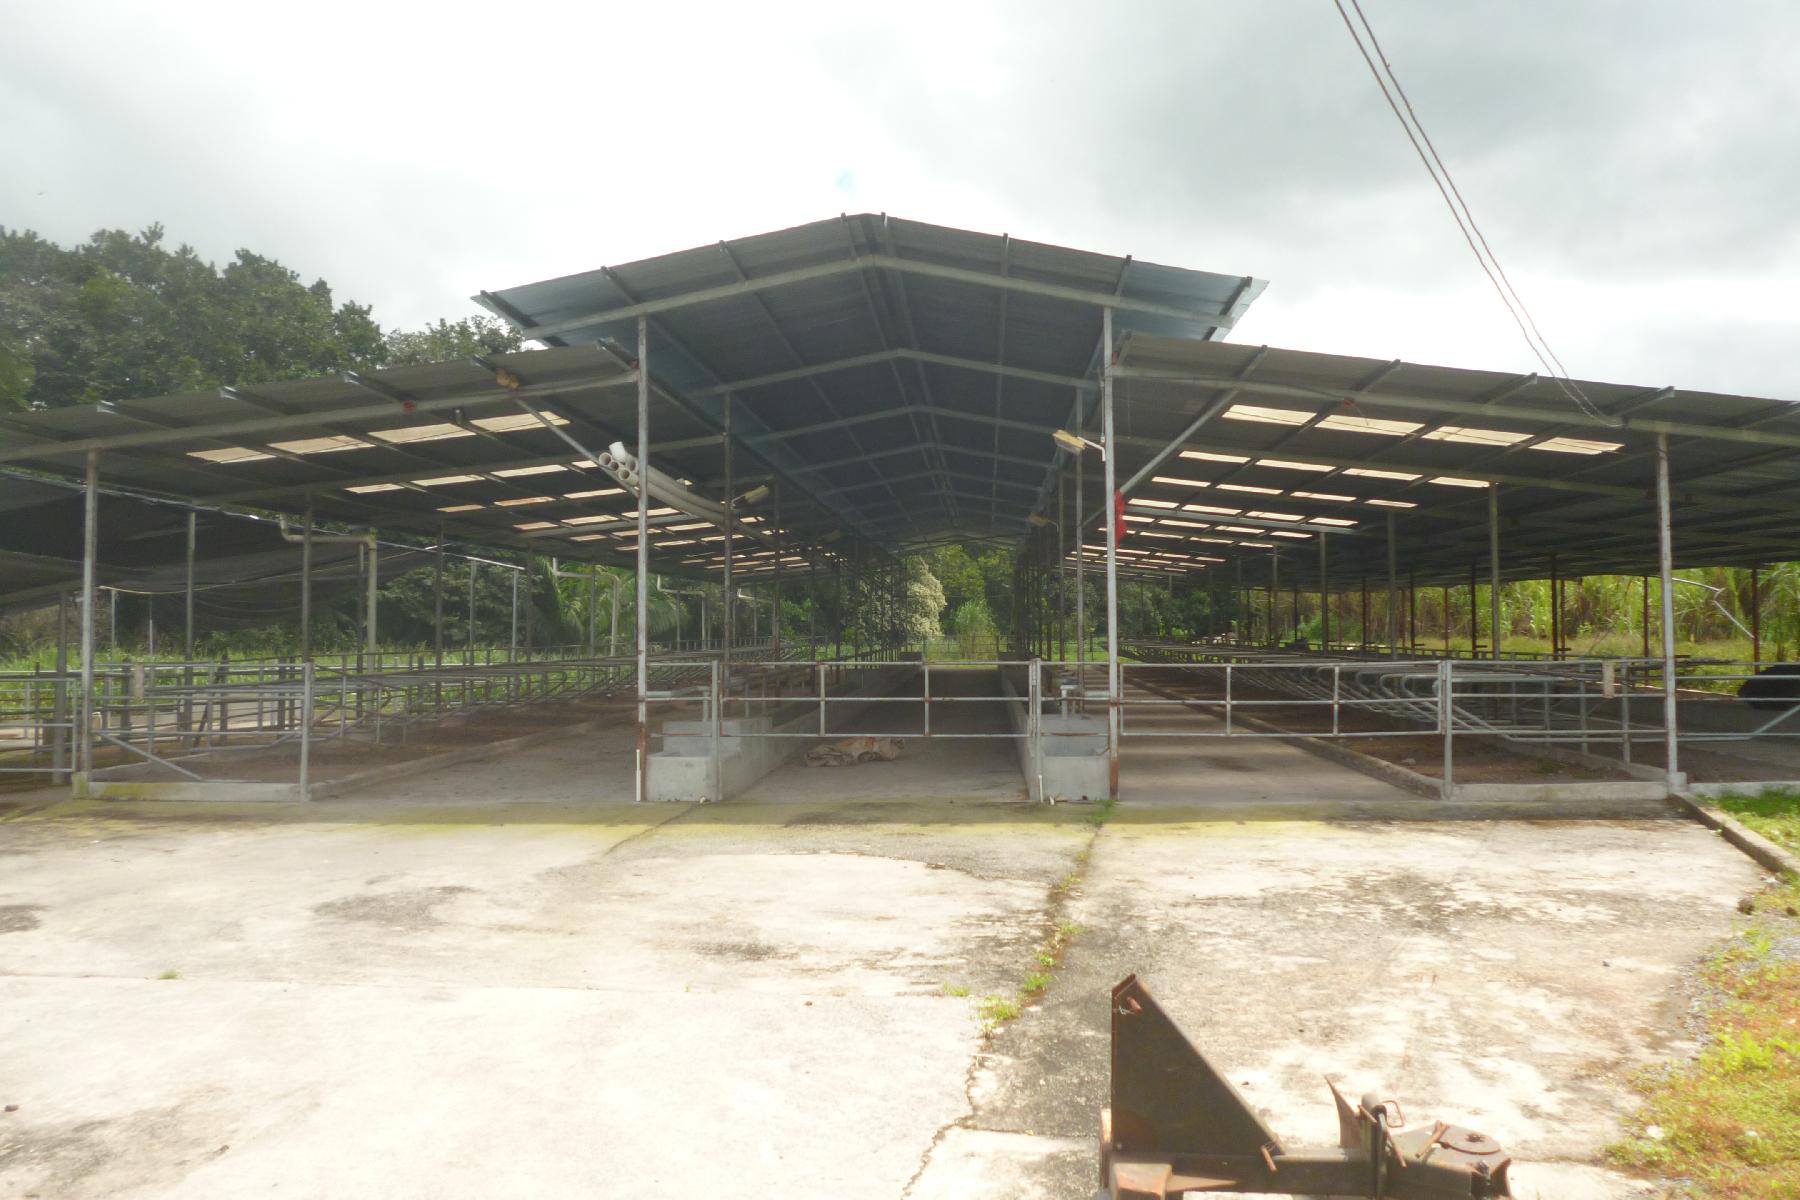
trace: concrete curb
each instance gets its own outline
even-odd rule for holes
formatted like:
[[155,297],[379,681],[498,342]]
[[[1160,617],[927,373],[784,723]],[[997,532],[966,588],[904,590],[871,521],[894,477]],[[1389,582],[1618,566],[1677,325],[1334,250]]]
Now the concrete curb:
[[1699,822],[1717,831],[1729,842],[1760,865],[1781,875],[1800,875],[1800,859],[1768,839],[1750,829],[1729,814],[1685,792],[1671,794],[1671,800]]

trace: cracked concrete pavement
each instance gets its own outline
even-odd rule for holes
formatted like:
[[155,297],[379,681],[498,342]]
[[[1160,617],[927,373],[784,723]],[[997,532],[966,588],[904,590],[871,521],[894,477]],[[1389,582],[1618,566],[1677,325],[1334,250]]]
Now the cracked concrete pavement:
[[[1092,1196],[1096,1113],[1106,1092],[1106,989],[1134,970],[1287,1139],[1329,1145],[1334,1129],[1323,1076],[1394,1095],[1411,1114],[1461,1121],[1501,1137],[1549,1196],[1617,1199],[1636,1192],[1599,1157],[1631,1100],[1625,1078],[1639,1066],[1686,1051],[1684,971],[1732,925],[1759,872],[1714,835],[1652,806],[1598,821],[1440,810],[1301,755],[1279,765],[1309,803],[1269,806],[1257,795],[1121,808],[1096,837],[1085,806],[1026,807],[1000,784],[979,793],[857,786],[761,789],[768,802],[641,807],[591,800],[570,746],[547,745],[491,768],[491,780],[527,781],[545,804],[486,802],[483,766],[396,786],[395,796],[296,808],[20,807],[0,828],[0,1104],[0,1197],[478,1196],[768,1195],[833,1197]],[[1017,988],[1061,896],[1081,927],[1044,999],[989,1039],[974,1012],[981,996]],[[1330,789],[1348,777],[1355,803],[1333,809]]]

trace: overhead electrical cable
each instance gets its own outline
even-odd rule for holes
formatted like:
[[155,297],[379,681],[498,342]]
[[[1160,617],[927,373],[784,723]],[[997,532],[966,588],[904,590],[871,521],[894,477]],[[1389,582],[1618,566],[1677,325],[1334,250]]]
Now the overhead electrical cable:
[[1512,284],[1435,147],[1380,46],[1379,41],[1358,0],[1349,0],[1357,18],[1354,22],[1343,0],[1332,1],[1385,99],[1451,213],[1471,251],[1544,371],[1586,416],[1599,423],[1616,426],[1622,423],[1596,406],[1583,393],[1539,329],[1526,304]]

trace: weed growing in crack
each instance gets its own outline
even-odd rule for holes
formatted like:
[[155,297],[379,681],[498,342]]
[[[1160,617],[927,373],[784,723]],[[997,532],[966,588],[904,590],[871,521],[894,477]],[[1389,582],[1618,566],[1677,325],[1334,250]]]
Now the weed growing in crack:
[[1021,1011],[1021,1004],[1016,997],[997,994],[990,994],[983,997],[976,1012],[982,1021],[984,1032],[991,1032],[1003,1024],[1017,1018]]
[[954,984],[946,982],[942,986],[942,991],[944,995],[952,997],[967,997],[971,992],[970,986],[966,984]]
[[1021,986],[1021,993],[1027,996],[1034,996],[1040,994],[1048,987],[1052,980],[1051,974],[1045,972],[1033,972],[1026,975]]

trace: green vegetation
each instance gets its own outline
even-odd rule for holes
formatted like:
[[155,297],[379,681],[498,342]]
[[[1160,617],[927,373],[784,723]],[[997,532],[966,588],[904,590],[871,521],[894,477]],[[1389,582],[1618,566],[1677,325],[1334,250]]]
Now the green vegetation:
[[1021,985],[1021,994],[1028,997],[1036,996],[1046,990],[1052,980],[1052,976],[1046,972],[1031,972],[1026,975]]
[[1800,791],[1789,789],[1775,789],[1757,793],[1728,793],[1717,798],[1717,805],[1733,815],[1747,827],[1791,851],[1800,852]]
[[78,246],[63,248],[29,231],[0,229],[0,410],[54,407],[326,374],[340,370],[411,364],[517,349],[522,341],[508,326],[485,316],[438,322],[416,331],[383,331],[366,305],[336,301],[324,279],[309,284],[276,260],[242,249],[222,268],[201,259],[189,245],[168,249],[160,224],[135,234],[103,229]]
[[174,969],[166,969],[157,976],[158,980],[177,980],[181,978],[180,972]]
[[991,1032],[1000,1026],[1017,1018],[1023,1010],[1020,1001],[1015,997],[998,994],[990,994],[983,997],[977,1007],[977,1014],[981,1021],[985,1032]]
[[1684,1194],[1705,1200],[1760,1200],[1765,1197],[1800,1196],[1800,959],[1799,882],[1790,880],[1755,897],[1750,926],[1707,961],[1701,974],[1707,990],[1707,1045],[1694,1061],[1639,1080],[1646,1102],[1627,1125],[1627,1137],[1609,1150],[1615,1161],[1651,1174],[1686,1181]]
[[965,984],[954,984],[946,982],[942,986],[942,991],[944,995],[952,997],[967,997],[971,992],[971,988]]

